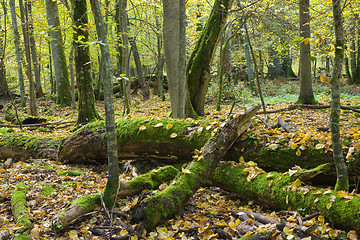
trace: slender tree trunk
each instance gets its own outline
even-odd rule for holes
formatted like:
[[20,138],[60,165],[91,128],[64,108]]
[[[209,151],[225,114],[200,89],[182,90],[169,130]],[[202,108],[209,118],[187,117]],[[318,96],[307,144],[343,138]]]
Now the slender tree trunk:
[[335,191],[343,190],[348,191],[349,187],[348,174],[342,151],[341,139],[340,134],[340,98],[339,81],[341,76],[343,59],[344,57],[344,36],[342,18],[342,13],[341,0],[332,0],[333,10],[333,21],[334,25],[336,42],[335,45],[335,55],[333,72],[331,80],[331,101],[330,126],[333,154],[335,164],[337,173],[337,180],[335,188]]
[[51,86],[50,93],[52,94],[56,94],[56,85],[55,87],[56,83],[54,82],[53,69],[53,61],[52,57],[51,44],[49,40],[48,42],[48,46],[49,58],[48,69],[49,67],[49,72],[50,88]]
[[5,25],[5,29],[4,29],[0,26],[0,73],[0,96],[5,97],[9,97],[10,95],[6,78],[6,71],[4,59],[5,58],[6,40],[6,35],[7,31],[6,26],[6,8],[4,4],[3,5],[3,12],[4,20],[3,20],[1,14],[0,17],[0,21],[1,19],[4,25]]
[[157,31],[156,33],[157,41],[157,70],[156,74],[157,88],[157,95],[163,100],[161,101],[165,101],[165,97],[163,85],[163,75],[164,63],[164,59],[162,53],[162,40],[161,27],[158,18],[158,14],[156,13],[157,9],[156,5],[154,8],[155,14],[155,19]]
[[297,103],[310,104],[316,104],[315,98],[314,98],[312,85],[311,66],[310,43],[310,25],[309,0],[299,0],[299,10],[300,32],[300,37],[304,38],[300,43],[300,63],[299,61],[300,67],[300,92]]
[[172,113],[172,117],[177,118],[185,118],[185,103],[187,94],[186,87],[185,62],[185,46],[186,48],[185,31],[186,28],[185,23],[186,19],[185,14],[185,5],[184,0],[163,0],[163,7],[164,13],[163,26],[164,50],[167,73],[170,95]]
[[186,69],[188,87],[189,91],[190,101],[196,113],[201,116],[205,114],[204,109],[205,103],[205,99],[210,79],[210,67],[219,39],[219,37],[226,22],[227,17],[232,6],[233,0],[215,0],[212,10],[193,51],[188,61]]
[[101,13],[101,9],[100,4],[98,0],[90,0],[92,11],[94,15],[99,42],[101,42],[100,46],[101,52],[101,61],[103,65],[104,70],[102,76],[103,78],[104,90],[106,122],[106,137],[107,141],[108,161],[108,180],[104,192],[104,200],[105,204],[108,209],[112,209],[114,207],[116,199],[119,183],[119,170],[117,148],[117,137],[114,118],[113,94],[112,83],[111,58],[107,36],[107,26],[105,22]]
[[[251,55],[249,47],[249,37],[245,32],[245,38],[244,45],[245,55],[247,66],[248,74],[248,78],[251,90],[255,92],[254,74],[253,63],[251,57]],[[246,27],[246,22],[245,24],[245,29]]]
[[118,59],[117,64],[118,71],[116,75],[119,77],[121,76],[123,89],[124,110],[126,114],[130,114],[130,85],[128,80],[127,83],[125,78],[129,79],[130,75],[129,60],[129,46],[128,48],[129,42],[127,33],[128,31],[127,26],[128,20],[126,11],[127,5],[127,0],[116,0],[115,8],[116,8],[115,18],[117,29],[117,36],[118,42],[117,49],[118,53],[117,58]]
[[136,43],[136,39],[134,37],[131,42],[131,49],[136,67],[141,89],[143,98],[145,101],[149,99],[149,92],[147,88],[146,87],[145,80],[142,67],[140,58],[138,50]]
[[75,44],[75,61],[76,75],[78,90],[79,99],[78,104],[78,123],[80,124],[89,122],[100,118],[95,107],[94,91],[93,90],[91,72],[91,64],[89,48],[87,44],[89,40],[89,33],[87,29],[88,25],[87,6],[86,1],[80,0],[72,0],[73,15],[74,25],[74,33],[73,37]]
[[32,65],[31,57],[30,44],[29,35],[28,18],[27,9],[27,5],[24,5],[22,0],[19,0],[19,4],[20,8],[21,18],[23,33],[24,42],[25,48],[25,52],[27,64],[27,75],[29,80],[30,90],[29,88],[30,101],[29,106],[30,110],[30,114],[33,116],[37,116],[38,114],[37,110],[36,97],[36,93],[35,84],[33,80]]
[[71,47],[71,50],[69,56],[69,65],[70,71],[71,87],[72,105],[73,108],[76,108],[76,104],[75,87],[75,81],[74,64],[74,60],[73,62],[74,56],[74,47],[75,49],[74,42]]
[[25,92],[24,81],[23,74],[21,57],[20,44],[20,40],[19,32],[17,24],[17,20],[16,17],[17,17],[15,9],[15,0],[10,0],[9,4],[10,4],[11,15],[12,21],[12,27],[14,36],[15,54],[16,52],[17,67],[20,90],[21,102],[22,107],[26,107]]
[[36,44],[34,34],[33,26],[32,9],[32,4],[30,0],[26,0],[25,3],[27,5],[28,19],[28,28],[29,30],[28,35],[29,33],[30,48],[33,66],[35,79],[35,83],[36,95],[37,97],[41,97],[44,96],[44,95],[41,83],[40,68],[37,51],[36,48]]
[[72,102],[71,90],[70,88],[69,77],[66,60],[63,43],[59,17],[58,6],[57,7],[58,2],[55,0],[46,0],[45,3],[46,3],[47,19],[49,27],[49,35],[51,39],[52,56],[53,56],[55,74],[57,94],[57,103],[63,106],[70,106]]

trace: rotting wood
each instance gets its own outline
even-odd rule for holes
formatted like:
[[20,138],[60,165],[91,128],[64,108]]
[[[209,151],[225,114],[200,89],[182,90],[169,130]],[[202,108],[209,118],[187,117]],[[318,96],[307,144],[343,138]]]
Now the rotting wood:
[[[163,183],[171,180],[175,177],[178,172],[178,170],[171,166],[165,166],[165,167],[157,169],[145,174],[139,176],[127,182],[121,182],[118,193],[118,198],[129,197],[135,195],[146,189],[151,190],[156,188]],[[89,195],[82,198],[76,200],[72,203],[54,218],[52,222],[53,224],[53,229],[56,231],[60,231],[69,226],[72,222],[80,217],[85,214],[93,210],[95,206],[100,204],[100,194],[95,194],[93,195]]]
[[24,240],[29,239],[29,227],[31,226],[31,222],[30,218],[29,213],[26,206],[26,195],[27,189],[25,184],[23,183],[18,183],[15,188],[12,195],[11,204],[12,213],[13,213],[15,220],[16,223],[22,226],[22,228],[18,230],[15,234],[15,238],[13,239],[19,239]]
[[46,123],[30,124],[23,124],[20,126],[21,125],[4,124],[0,124],[0,127],[12,128],[29,127],[42,127],[47,126],[60,125],[67,124],[76,123],[76,121],[68,121],[64,122],[60,122]]
[[[260,169],[243,166],[235,166],[231,164],[224,164],[216,168],[211,178],[214,184],[223,189],[240,195],[245,198],[254,199],[267,206],[274,209],[290,209],[294,210],[303,209],[303,213],[308,214],[318,212],[337,227],[347,229],[360,230],[360,219],[359,215],[360,207],[360,199],[357,195],[344,192],[337,192],[327,189],[321,189],[312,187],[308,187],[301,183],[299,177],[307,170],[290,171],[284,174],[280,174],[276,172],[268,173]],[[251,173],[251,177],[247,174],[243,174],[247,172]]]
[[221,159],[239,136],[250,126],[249,122],[259,108],[259,106],[252,106],[242,115],[236,115],[233,117],[228,119],[214,136],[209,139],[195,159],[188,165],[186,169],[183,168],[182,173],[163,191],[138,202],[131,214],[130,219],[131,223],[140,223],[142,228],[143,227],[149,231],[165,220],[171,218],[182,208],[185,203],[198,189],[209,175],[216,167]]

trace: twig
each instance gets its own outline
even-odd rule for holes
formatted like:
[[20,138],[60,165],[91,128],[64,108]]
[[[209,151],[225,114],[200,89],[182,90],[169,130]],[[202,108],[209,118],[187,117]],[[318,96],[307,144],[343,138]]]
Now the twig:
[[104,211],[110,222],[110,226],[112,226],[112,217],[111,217],[109,212],[106,207],[104,202],[102,193],[100,192],[99,194],[102,206],[104,209]]

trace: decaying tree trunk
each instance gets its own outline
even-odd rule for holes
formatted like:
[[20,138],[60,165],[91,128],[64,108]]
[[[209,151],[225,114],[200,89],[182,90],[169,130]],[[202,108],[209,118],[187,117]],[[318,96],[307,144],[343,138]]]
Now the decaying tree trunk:
[[290,209],[294,210],[303,209],[305,214],[318,212],[335,225],[342,228],[360,230],[360,220],[359,216],[360,204],[360,198],[342,191],[337,192],[326,189],[311,188],[304,185],[299,178],[304,175],[305,170],[300,170],[293,174],[291,171],[284,174],[280,174],[275,172],[267,173],[255,166],[236,166],[229,164],[225,164],[216,168],[211,178],[214,184],[224,189],[246,198],[254,199],[270,207],[277,209]]
[[209,139],[202,149],[195,158],[169,186],[163,191],[157,194],[147,198],[141,201],[135,206],[130,219],[134,223],[139,223],[148,230],[152,229],[165,220],[173,217],[182,207],[187,200],[195,193],[212,171],[218,164],[227,151],[239,136],[250,126],[249,122],[259,108],[259,106],[253,106],[243,115],[238,115],[226,121],[222,128],[220,128],[216,135]]
[[[148,190],[156,189],[160,185],[171,180],[178,174],[178,170],[171,166],[165,166],[165,167],[157,169],[145,174],[139,176],[127,182],[121,183],[118,190],[118,198],[129,197],[138,194],[143,190],[147,189]],[[67,208],[61,213],[56,216],[53,220],[53,224],[54,230],[59,231],[65,228],[70,225],[73,220],[93,210],[95,206],[100,204],[100,194],[95,194],[86,196],[75,201]]]
[[29,228],[31,224],[29,213],[26,206],[26,191],[27,193],[26,185],[23,183],[18,183],[12,195],[11,204],[12,212],[14,216],[16,223],[22,226],[22,227],[18,232],[20,233],[16,234],[14,239],[22,240],[27,239],[29,239]]

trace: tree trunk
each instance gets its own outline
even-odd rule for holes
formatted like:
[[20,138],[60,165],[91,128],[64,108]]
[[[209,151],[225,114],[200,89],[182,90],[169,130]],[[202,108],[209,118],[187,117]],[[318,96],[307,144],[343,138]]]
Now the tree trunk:
[[335,52],[334,65],[333,72],[331,80],[331,100],[330,121],[330,125],[331,137],[334,160],[336,168],[337,174],[337,181],[335,186],[335,190],[338,191],[342,190],[349,191],[349,185],[347,169],[344,159],[342,151],[342,146],[340,134],[340,90],[339,90],[342,67],[344,56],[344,39],[341,0],[332,0],[333,10],[333,20],[335,32],[335,37],[336,41],[335,46]]
[[134,207],[129,220],[134,223],[139,223],[149,231],[165,220],[173,217],[181,209],[184,204],[197,190],[211,173],[217,166],[220,160],[238,137],[250,126],[249,122],[259,108],[259,106],[252,106],[244,115],[236,116],[227,120],[223,127],[219,130],[215,136],[209,139],[202,149],[198,157],[187,166],[185,170],[183,167],[182,173],[163,191],[141,201]]
[[4,20],[3,21],[1,15],[0,14],[0,19],[4,24],[5,29],[4,29],[0,26],[0,75],[0,96],[3,97],[9,97],[10,95],[6,78],[6,73],[5,60],[4,62],[5,56],[5,51],[7,42],[6,41],[7,28],[6,21],[7,23],[6,13],[7,15],[6,7],[5,3],[2,3]]
[[162,50],[163,44],[162,40],[161,27],[158,18],[158,14],[156,13],[157,9],[156,5],[154,8],[155,13],[156,30],[157,30],[156,34],[157,40],[157,67],[156,76],[157,86],[157,90],[156,94],[160,97],[162,101],[165,101],[164,87],[163,84],[164,74],[163,76],[164,62],[164,58],[162,54]]
[[186,18],[185,13],[185,5],[184,0],[163,0],[163,27],[164,49],[165,58],[171,103],[172,117],[177,118],[183,118],[187,117],[185,110],[185,106],[187,94],[185,67],[185,50],[186,46],[185,33],[186,26],[185,25]]
[[43,97],[44,95],[41,83],[40,68],[36,46],[35,40],[33,27],[32,8],[32,3],[28,0],[26,0],[25,3],[27,5],[28,23],[28,32],[30,44],[30,48],[32,60],[33,68],[34,69],[35,83],[36,96],[39,97]]
[[73,26],[74,32],[73,38],[75,43],[75,61],[76,75],[78,91],[79,98],[78,99],[78,123],[80,124],[89,122],[100,118],[95,107],[95,103],[93,87],[92,83],[91,70],[91,64],[89,48],[88,44],[89,38],[89,33],[87,29],[88,25],[87,8],[86,1],[78,0],[72,0],[73,15],[74,27]]
[[187,81],[189,92],[190,101],[196,113],[201,116],[205,115],[204,109],[205,103],[205,99],[210,79],[210,67],[218,42],[221,33],[234,0],[215,0],[212,10],[193,51],[188,61],[186,69]]
[[128,31],[127,25],[128,23],[128,19],[126,11],[127,5],[127,0],[116,0],[115,6],[116,10],[115,16],[114,18],[116,22],[117,38],[117,49],[118,53],[117,58],[117,67],[118,71],[116,75],[121,78],[123,89],[122,88],[123,93],[124,107],[124,113],[130,114],[130,83],[125,81],[126,79],[130,80],[129,55],[129,47],[128,49],[129,42],[127,33]]
[[300,35],[303,39],[300,43],[300,59],[299,63],[300,69],[300,93],[297,102],[304,104],[316,104],[315,98],[314,98],[312,85],[311,64],[310,41],[310,17],[309,0],[299,0],[299,13],[300,31]]
[[30,46],[29,33],[29,27],[28,25],[29,21],[28,17],[27,4],[24,5],[22,0],[19,0],[19,4],[20,8],[21,18],[23,33],[24,42],[25,48],[25,52],[27,64],[27,75],[29,80],[30,90],[29,88],[30,101],[29,106],[30,110],[30,114],[33,116],[37,116],[38,115],[36,102],[36,93],[35,84],[33,80],[32,65]]
[[[255,91],[254,74],[253,63],[251,57],[251,55],[249,45],[249,37],[245,32],[245,39],[244,44],[245,56],[247,65],[248,73],[248,79],[250,86],[251,89],[254,93]],[[244,24],[246,25],[246,23]],[[244,27],[246,28],[246,26]]]
[[10,4],[11,15],[12,21],[12,27],[14,36],[15,54],[16,52],[17,67],[19,83],[21,100],[21,106],[24,107],[26,106],[25,94],[25,90],[23,74],[22,65],[21,55],[20,46],[20,38],[17,23],[17,17],[15,9],[15,0],[10,0],[9,4]]
[[112,71],[111,58],[107,36],[107,26],[105,22],[101,13],[101,9],[100,4],[98,0],[90,0],[92,11],[94,15],[98,37],[100,43],[101,55],[101,61],[103,65],[103,75],[102,73],[104,88],[104,101],[105,105],[106,127],[107,150],[108,154],[108,178],[104,192],[104,201],[107,208],[111,210],[114,207],[118,190],[119,182],[118,184],[119,176],[119,169],[117,145],[117,138],[114,117],[114,113],[112,79]]
[[76,92],[75,85],[75,81],[74,64],[74,60],[73,62],[74,56],[74,50],[75,48],[74,43],[73,41],[71,48],[71,50],[69,56],[69,63],[71,84],[71,88],[72,104],[71,104],[73,108],[76,108],[76,99],[75,90]]
[[138,76],[140,84],[140,87],[142,92],[143,100],[145,100],[145,101],[149,99],[149,94],[148,90],[146,86],[145,80],[142,67],[140,58],[138,50],[136,43],[136,39],[134,37],[131,42],[131,50],[133,54],[134,61],[136,66]]
[[266,205],[271,208],[280,209],[299,210],[299,208],[304,209],[306,214],[318,212],[336,226],[351,229],[360,230],[360,218],[357,216],[360,208],[360,198],[343,192],[331,191],[327,189],[310,188],[300,181],[306,170],[301,170],[291,176],[289,173],[281,174],[275,172],[267,173],[255,166],[236,166],[228,163],[217,167],[211,177],[213,183],[218,186],[226,190],[246,198],[256,200]]
[[66,60],[63,43],[62,34],[60,27],[59,15],[57,3],[59,3],[55,0],[46,0],[45,3],[46,3],[47,19],[49,27],[49,35],[51,39],[51,45],[55,74],[57,94],[56,102],[62,106],[70,106],[72,103],[72,98],[69,80],[69,77]]

